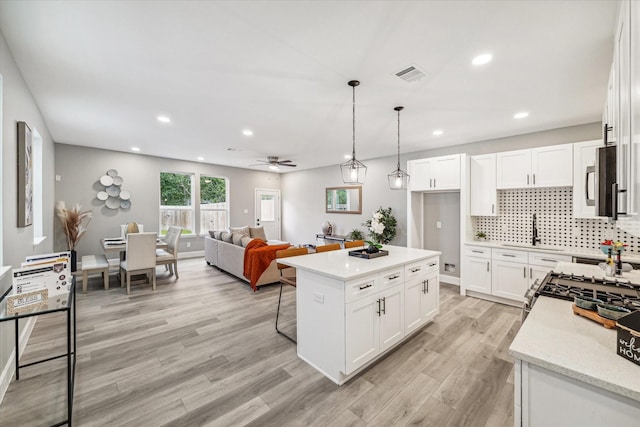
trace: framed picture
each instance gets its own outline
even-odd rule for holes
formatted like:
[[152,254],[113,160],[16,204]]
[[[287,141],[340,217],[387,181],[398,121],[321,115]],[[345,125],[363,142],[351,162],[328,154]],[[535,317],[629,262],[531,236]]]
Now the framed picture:
[[17,172],[18,192],[18,227],[26,227],[32,225],[33,219],[33,160],[32,137],[31,130],[25,122],[18,122],[18,156],[17,154],[18,164]]

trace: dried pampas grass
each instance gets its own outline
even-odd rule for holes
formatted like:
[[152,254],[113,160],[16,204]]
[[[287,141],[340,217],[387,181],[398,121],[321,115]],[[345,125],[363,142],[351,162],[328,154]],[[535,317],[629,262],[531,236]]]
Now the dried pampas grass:
[[92,211],[81,211],[80,205],[76,204],[68,209],[64,201],[58,201],[56,204],[56,214],[61,224],[66,236],[68,250],[74,250],[80,239],[86,231],[88,225],[91,220],[93,215]]

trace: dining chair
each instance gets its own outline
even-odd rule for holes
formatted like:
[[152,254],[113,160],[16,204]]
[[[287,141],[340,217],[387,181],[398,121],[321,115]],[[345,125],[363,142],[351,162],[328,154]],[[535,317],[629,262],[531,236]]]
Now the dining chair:
[[146,273],[152,288],[155,292],[156,286],[156,276],[155,272],[156,266],[156,245],[157,233],[153,232],[147,233],[131,233],[127,235],[126,252],[125,260],[121,261],[120,266],[120,271],[121,287],[124,287],[125,277],[126,277],[127,294],[130,294],[131,275],[134,273]]
[[177,264],[179,244],[179,240],[183,229],[180,227],[171,226],[167,231],[166,237],[164,239],[167,244],[167,249],[156,249],[156,265],[164,265],[169,269],[170,275],[175,275],[177,280],[179,278],[178,273]]
[[144,232],[143,225],[136,222],[129,222],[131,223],[123,224],[121,226],[121,238],[125,240],[128,233],[133,233]]
[[[285,337],[294,343],[298,342],[288,335],[278,329],[278,322],[281,303],[283,286],[286,284],[297,288],[296,275],[296,269],[277,262],[277,267],[280,273],[280,289],[277,312],[275,325],[277,333]],[[276,260],[288,257],[304,255],[308,254],[308,248],[294,248],[292,249],[284,249],[276,252]]]
[[340,250],[341,248],[340,244],[338,243],[334,243],[336,244],[330,244],[316,247],[316,253],[331,251],[336,250]]
[[352,241],[348,241],[344,243],[344,245],[345,249],[359,247],[364,247],[364,240],[356,240]]

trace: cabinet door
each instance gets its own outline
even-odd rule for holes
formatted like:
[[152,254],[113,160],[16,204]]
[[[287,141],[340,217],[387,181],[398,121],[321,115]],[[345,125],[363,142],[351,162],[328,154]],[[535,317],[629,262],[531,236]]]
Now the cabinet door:
[[529,285],[528,270],[528,264],[514,263],[497,260],[492,261],[492,290],[494,295],[518,301],[524,301],[524,295]]
[[438,314],[439,308],[439,275],[436,273],[430,275],[422,282],[423,286],[421,290],[421,306],[423,323],[433,319]]
[[603,122],[603,126],[605,125],[612,130],[607,130],[607,142],[616,142],[616,133],[614,129],[617,125],[617,108],[616,81],[616,77],[615,60],[611,66],[607,89],[606,118]]
[[349,374],[375,357],[379,352],[379,296],[376,294],[358,300],[352,303],[346,304],[346,311],[345,315],[346,319],[346,374]]
[[492,154],[475,156],[470,157],[470,215],[475,216],[497,216],[496,167],[496,153]]
[[529,149],[498,153],[496,154],[497,168],[496,173],[497,189],[503,189],[522,188],[529,187],[531,179],[530,173],[531,165],[531,154]]
[[410,169],[409,173],[410,175],[410,187],[412,191],[423,191],[431,189],[433,181],[431,177],[430,167],[430,163],[429,159],[421,159],[419,160],[414,160],[410,162]]
[[464,289],[488,294],[492,293],[491,260],[486,258],[465,257],[463,271]]
[[581,142],[573,145],[574,166],[573,205],[573,216],[576,218],[593,218],[597,217],[595,207],[595,193],[596,189],[595,184],[596,175],[595,171],[596,149],[604,143],[600,140]]
[[453,155],[451,156],[440,157],[432,159],[432,169],[431,173],[433,181],[433,189],[438,190],[451,190],[460,189],[460,155]]
[[[630,103],[631,95],[630,64],[631,54],[630,43],[629,0],[620,2],[620,13],[616,35],[614,57],[616,71],[617,101],[617,130],[616,134],[617,142],[617,182],[619,190],[629,190],[630,167],[631,111]],[[626,213],[628,208],[627,193],[619,193],[618,202],[618,211]]]
[[399,285],[379,293],[381,309],[381,314],[379,318],[380,323],[379,327],[380,337],[379,341],[380,345],[380,353],[391,347],[401,340],[404,336],[404,285]]
[[405,283],[405,335],[409,334],[420,327],[424,323],[422,315],[421,303],[424,277],[420,277],[411,280]]
[[548,187],[573,186],[573,163],[572,144],[562,144],[562,145],[539,147],[531,150],[532,171],[531,180],[532,187]]
[[630,87],[636,89],[631,91],[630,107],[631,109],[631,133],[630,156],[631,162],[630,175],[629,202],[628,211],[636,216],[637,220],[640,213],[640,2],[634,1],[630,3],[630,20],[633,24],[631,27],[631,78]]

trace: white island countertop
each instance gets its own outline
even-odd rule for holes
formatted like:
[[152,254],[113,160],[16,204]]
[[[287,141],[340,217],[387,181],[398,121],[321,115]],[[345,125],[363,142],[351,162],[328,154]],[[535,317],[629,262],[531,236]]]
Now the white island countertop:
[[313,272],[329,277],[346,281],[364,276],[401,265],[441,255],[440,251],[435,251],[388,245],[384,245],[382,249],[388,251],[389,255],[371,259],[365,259],[347,255],[351,249],[324,252],[280,259],[277,262],[302,270]]
[[616,354],[617,330],[606,329],[601,325],[583,317],[574,315],[571,308],[573,302],[547,297],[539,297],[508,350],[514,358],[524,361],[635,400],[640,402],[640,367]]

